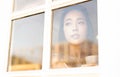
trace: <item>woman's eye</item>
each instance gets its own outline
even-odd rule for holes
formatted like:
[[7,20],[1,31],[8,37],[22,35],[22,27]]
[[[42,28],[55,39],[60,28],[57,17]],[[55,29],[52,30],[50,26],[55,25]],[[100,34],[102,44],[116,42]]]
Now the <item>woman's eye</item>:
[[79,24],[85,24],[85,22],[84,21],[80,21],[80,22],[77,23]]
[[64,24],[67,26],[70,26],[71,24],[72,23],[68,22]]

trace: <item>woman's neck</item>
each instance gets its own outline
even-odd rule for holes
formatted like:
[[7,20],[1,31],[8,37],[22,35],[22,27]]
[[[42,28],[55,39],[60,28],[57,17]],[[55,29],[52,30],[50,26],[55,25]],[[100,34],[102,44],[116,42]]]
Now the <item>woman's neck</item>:
[[73,44],[69,44],[70,52],[70,56],[76,57],[80,57],[80,53],[81,47],[80,49],[80,44],[77,45]]

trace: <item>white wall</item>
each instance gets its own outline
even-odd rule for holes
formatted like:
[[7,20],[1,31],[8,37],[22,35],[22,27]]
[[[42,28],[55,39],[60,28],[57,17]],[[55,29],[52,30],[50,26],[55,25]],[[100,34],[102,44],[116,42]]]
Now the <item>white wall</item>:
[[99,37],[98,35],[99,41],[99,45],[100,61],[100,70],[102,77],[119,77],[118,74],[119,74],[120,62],[119,58],[120,58],[119,54],[120,50],[120,34],[119,36],[120,32],[120,22],[119,24],[120,16],[120,4],[119,0],[98,0],[98,18],[99,23],[98,27]]
[[11,12],[12,6],[11,8],[12,4],[11,6],[11,0],[0,0],[0,71],[1,73],[6,71],[7,65],[7,61],[8,53],[7,55],[9,43],[10,33],[10,22],[11,24],[10,20],[11,16]]

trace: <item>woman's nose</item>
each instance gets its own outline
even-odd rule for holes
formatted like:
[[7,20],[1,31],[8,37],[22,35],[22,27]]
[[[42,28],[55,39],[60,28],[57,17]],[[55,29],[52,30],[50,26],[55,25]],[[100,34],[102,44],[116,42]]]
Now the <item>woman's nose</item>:
[[74,24],[73,27],[73,31],[78,31],[78,29],[77,24]]

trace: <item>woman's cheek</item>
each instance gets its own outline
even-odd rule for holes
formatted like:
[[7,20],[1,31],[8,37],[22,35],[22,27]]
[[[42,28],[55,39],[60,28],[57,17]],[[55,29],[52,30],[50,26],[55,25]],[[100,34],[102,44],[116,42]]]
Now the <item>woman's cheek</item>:
[[69,28],[64,28],[64,31],[65,37],[68,41],[69,40],[71,35],[71,32]]
[[83,25],[79,27],[79,32],[84,33],[82,34],[86,33],[87,29],[86,25]]

